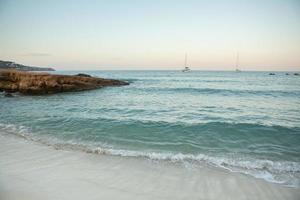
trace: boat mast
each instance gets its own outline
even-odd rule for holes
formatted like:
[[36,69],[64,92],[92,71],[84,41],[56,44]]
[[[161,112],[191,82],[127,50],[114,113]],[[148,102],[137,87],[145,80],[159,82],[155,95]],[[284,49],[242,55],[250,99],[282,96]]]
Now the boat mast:
[[236,59],[236,69],[238,69],[239,65],[239,52],[237,52]]
[[187,67],[187,53],[185,53],[185,65],[184,65],[186,69]]

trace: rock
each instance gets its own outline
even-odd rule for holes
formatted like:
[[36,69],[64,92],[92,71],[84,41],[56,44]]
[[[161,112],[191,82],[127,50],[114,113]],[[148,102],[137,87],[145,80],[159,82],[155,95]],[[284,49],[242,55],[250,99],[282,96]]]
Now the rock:
[[77,74],[75,76],[88,77],[92,77],[92,76],[87,74],[81,73]]
[[107,86],[117,86],[128,85],[128,83],[123,81],[110,79],[104,79],[95,77],[64,75],[51,74],[47,73],[26,72],[14,70],[0,70],[0,90],[7,92],[19,92],[23,94],[31,95],[35,95],[50,94],[64,92],[79,91],[95,89],[100,88]]
[[269,75],[275,75],[275,73],[269,73]]
[[298,73],[294,73],[294,75],[299,76],[299,74]]

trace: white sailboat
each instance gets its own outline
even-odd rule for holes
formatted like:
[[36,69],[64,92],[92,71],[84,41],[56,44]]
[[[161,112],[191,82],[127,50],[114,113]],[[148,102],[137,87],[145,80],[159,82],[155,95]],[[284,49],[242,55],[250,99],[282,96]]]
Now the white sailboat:
[[185,61],[184,70],[183,68],[182,72],[186,72],[190,71],[190,69],[187,65],[187,54],[185,54]]
[[241,72],[241,70],[239,68],[239,52],[237,52],[236,61],[236,66],[234,67],[236,67],[235,71],[237,72]]

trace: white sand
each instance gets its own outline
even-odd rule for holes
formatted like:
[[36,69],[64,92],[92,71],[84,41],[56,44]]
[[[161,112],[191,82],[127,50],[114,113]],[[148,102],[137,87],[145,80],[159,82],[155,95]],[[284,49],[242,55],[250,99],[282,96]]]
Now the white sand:
[[60,150],[56,150],[51,147],[22,139],[15,136],[0,134],[0,200],[6,200],[10,199],[19,200],[24,200],[28,199],[35,200],[42,200],[51,199],[55,200],[98,199],[126,199],[130,200],[135,199],[207,199],[247,199],[256,200],[254,199],[275,200],[300,199],[300,190],[266,182],[266,181],[249,177],[245,175],[213,169],[207,167],[190,169],[178,164],[163,162],[155,163],[145,159],[133,158],[127,158],[115,156],[89,154],[81,152],[76,152]]

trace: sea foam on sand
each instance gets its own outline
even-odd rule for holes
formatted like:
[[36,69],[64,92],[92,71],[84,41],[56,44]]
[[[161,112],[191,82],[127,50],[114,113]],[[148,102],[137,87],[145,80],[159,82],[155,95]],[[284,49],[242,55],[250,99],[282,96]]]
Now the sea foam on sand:
[[280,199],[300,199],[300,189],[287,187],[237,173],[233,173],[208,167],[204,167],[186,168],[179,164],[171,163],[165,161],[155,162],[140,158],[90,154],[79,152],[63,150],[56,150],[52,147],[19,138],[15,136],[0,133],[0,200],[20,199],[24,200],[57,199],[132,199],[223,199],[249,199],[253,200],[258,199],[271,200]]

